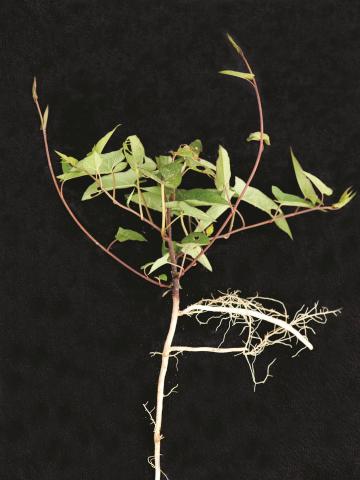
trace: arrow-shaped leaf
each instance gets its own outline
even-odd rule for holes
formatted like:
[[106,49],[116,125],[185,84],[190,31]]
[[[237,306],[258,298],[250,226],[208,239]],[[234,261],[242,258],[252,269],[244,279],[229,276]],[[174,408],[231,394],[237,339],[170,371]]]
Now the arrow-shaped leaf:
[[292,161],[296,177],[299,187],[303,194],[305,198],[309,199],[313,204],[319,203],[319,199],[310,181],[305,174],[298,160],[295,156],[292,149],[290,149]]
[[119,227],[115,237],[119,242],[132,241],[138,241],[145,242],[147,241],[145,237],[142,234],[130,229],[126,229],[121,227]]
[[215,187],[220,191],[229,190],[229,184],[231,176],[231,172],[230,161],[228,153],[225,148],[220,145],[218,152],[218,158],[216,164]]
[[168,263],[169,258],[169,254],[167,252],[165,255],[159,258],[153,262],[150,270],[149,273],[150,274],[152,273],[161,267]]
[[209,244],[210,240],[206,234],[202,232],[192,232],[181,240],[181,244],[188,244],[188,243],[200,245],[204,246]]
[[93,148],[93,151],[95,151],[98,153],[102,153],[103,150],[111,137],[115,131],[120,125],[121,124],[119,124],[115,126],[115,128],[102,137],[95,145]]
[[312,174],[304,171],[305,176],[309,179],[318,190],[324,195],[329,196],[333,194],[333,190],[325,184],[319,178]]
[[251,73],[240,72],[231,70],[222,70],[224,71],[219,71],[220,74],[222,74],[236,77],[247,80],[251,80],[255,78],[255,75]]
[[272,192],[277,201],[283,206],[307,207],[312,207],[312,203],[302,198],[295,195],[284,193],[281,189],[276,186],[272,186]]
[[217,190],[213,189],[207,189],[195,188],[187,190],[183,189],[179,189],[177,192],[177,199],[186,201],[188,203],[193,206],[200,206],[223,205],[228,205],[228,203],[221,195]]
[[[181,251],[186,254],[192,257],[192,258],[196,258],[201,252],[201,248],[198,244],[194,243],[186,243],[181,246]],[[197,261],[210,271],[212,271],[212,267],[208,259],[205,254],[202,254],[197,260]]]
[[92,183],[85,191],[82,197],[82,200],[89,200],[101,194],[103,190],[110,191],[114,189],[122,189],[129,188],[135,186],[136,178],[136,174],[131,170],[127,170],[127,171],[119,173],[112,174],[101,177],[101,186],[96,182]]
[[166,206],[171,209],[175,212],[181,213],[194,218],[200,220],[210,221],[211,224],[214,220],[214,219],[200,209],[196,207],[190,205],[184,201],[169,201],[171,202],[166,202]]
[[[279,206],[269,197],[265,194],[259,190],[253,187],[249,186],[246,190],[242,200],[261,210],[265,212],[273,218],[278,215],[282,215],[282,212]],[[290,228],[285,218],[281,218],[274,220],[275,225],[290,236],[291,240],[293,237]],[[238,177],[235,177],[235,184],[233,189],[237,195],[241,194],[246,184],[243,180]]]
[[135,170],[142,165],[144,161],[145,153],[144,148],[139,138],[136,135],[132,135],[127,138],[123,144],[124,153],[127,160],[131,168]]

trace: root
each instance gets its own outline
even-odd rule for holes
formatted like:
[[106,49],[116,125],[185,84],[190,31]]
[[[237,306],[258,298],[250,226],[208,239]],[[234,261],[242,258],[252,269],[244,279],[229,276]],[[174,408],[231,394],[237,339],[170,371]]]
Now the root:
[[168,397],[172,394],[174,393],[178,393],[176,389],[178,388],[178,384],[173,387],[171,389],[167,394],[164,394],[163,398],[167,398]]
[[[218,321],[217,330],[226,322],[227,326],[218,348],[202,347],[173,346],[171,352],[182,352],[187,351],[191,352],[200,351],[218,353],[228,353],[233,352],[239,355],[244,355],[248,364],[254,385],[265,383],[270,376],[270,368],[275,359],[268,365],[266,375],[263,380],[257,380],[255,374],[255,362],[257,358],[267,347],[279,344],[292,348],[300,343],[303,345],[293,357],[297,356],[304,349],[313,350],[313,346],[309,340],[309,333],[315,334],[314,325],[319,324],[325,324],[329,315],[338,316],[340,309],[330,310],[324,307],[319,307],[317,302],[312,308],[300,307],[291,320],[283,302],[266,297],[257,296],[242,299],[238,290],[233,292],[227,292],[216,298],[204,299],[180,312],[180,315],[194,316],[200,324],[207,324],[214,319]],[[221,348],[230,329],[236,325],[240,327],[241,346],[234,348]],[[265,328],[266,324],[274,325],[271,330]],[[205,315],[211,313],[210,317]]]
[[154,409],[149,410],[147,406],[148,402],[146,402],[143,406],[148,415],[150,419],[150,424],[154,425],[155,427],[155,420],[152,414],[155,410],[155,407],[152,408]]
[[[147,459],[148,464],[154,469],[156,468],[155,465],[155,458],[152,454],[152,456],[149,456]],[[169,478],[162,469],[161,471],[160,469],[160,473],[168,480],[169,480]]]

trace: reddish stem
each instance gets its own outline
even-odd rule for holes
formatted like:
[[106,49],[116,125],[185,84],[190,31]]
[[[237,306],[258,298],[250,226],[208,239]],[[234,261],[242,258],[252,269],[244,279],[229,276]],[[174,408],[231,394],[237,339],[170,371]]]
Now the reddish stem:
[[[62,190],[59,186],[54,170],[51,159],[48,143],[46,129],[42,128],[43,141],[47,160],[52,180],[58,194],[64,206],[74,221],[87,237],[91,241],[112,258],[128,270],[145,280],[157,286],[164,288],[168,288],[172,285],[165,284],[157,280],[154,280],[146,276],[142,273],[111,252],[108,248],[101,243],[92,235],[89,232],[80,221],[70,207],[63,195]],[[34,97],[34,101],[39,114],[40,119],[42,119],[42,114],[37,97]]]
[[[260,129],[260,139],[257,157],[246,183],[231,211],[207,246],[200,252],[198,256],[193,259],[185,269],[181,272],[180,276],[184,275],[194,266],[201,255],[205,254],[214,243],[220,236],[227,225],[231,220],[235,214],[237,209],[247,190],[252,181],[255,174],[259,166],[264,148],[264,144],[263,140],[264,130],[263,113],[261,99],[255,78],[249,82],[254,88],[256,96],[258,108]],[[240,54],[250,73],[252,73],[251,68],[245,56]]]
[[222,239],[226,239],[230,235],[244,231],[250,229],[274,223],[277,220],[284,218],[284,219],[294,217],[299,215],[316,211],[322,211],[333,210],[332,207],[317,206],[319,207],[308,208],[310,209],[297,210],[293,212],[287,214],[279,215],[270,219],[253,224],[249,225],[245,225],[239,228],[232,230],[230,234],[228,233],[219,236],[218,238]]

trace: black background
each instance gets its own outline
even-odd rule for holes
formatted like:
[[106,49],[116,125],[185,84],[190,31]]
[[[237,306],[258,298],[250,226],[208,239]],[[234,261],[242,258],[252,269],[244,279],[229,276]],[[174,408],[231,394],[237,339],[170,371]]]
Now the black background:
[[[62,207],[49,178],[31,94],[32,77],[36,74],[42,105],[50,104],[49,134],[51,147],[79,157],[87,152],[96,140],[120,121],[123,125],[110,144],[117,147],[127,134],[138,133],[150,157],[201,137],[207,158],[214,160],[219,142],[231,152],[233,169],[244,178],[250,171],[257,145],[244,142],[248,133],[258,129],[255,96],[244,83],[216,74],[222,68],[238,68],[241,64],[225,41],[224,32],[230,31],[245,50],[256,73],[263,98],[266,130],[271,136],[272,146],[267,148],[254,184],[268,192],[273,183],[289,191],[297,191],[287,149],[292,145],[305,168],[336,188],[336,196],[350,184],[359,190],[359,10],[358,1],[130,1],[2,1],[1,12],[1,238],[1,444],[0,477],[5,480],[97,480],[153,478],[145,457],[152,454],[152,433],[141,403],[153,404],[159,359],[149,357],[149,352],[160,349],[169,322],[170,298],[161,299],[161,291],[125,271],[85,239]],[[278,358],[272,370],[274,377],[254,391],[244,359],[217,355],[183,355],[177,373],[172,363],[167,388],[178,382],[180,391],[165,402],[163,465],[170,480],[235,479],[343,480],[359,478],[359,215],[359,199],[336,214],[309,215],[292,221],[293,242],[275,227],[264,227],[217,244],[210,255],[214,273],[194,269],[183,283],[183,306],[219,290],[240,289],[245,296],[257,293],[285,300],[291,311],[317,300],[329,307],[343,306],[343,315],[318,328],[314,350],[292,360],[289,349],[275,349],[258,362],[258,375],[263,376],[267,359]],[[75,182],[66,188],[72,205],[84,223],[104,241],[109,241],[123,216],[104,200],[80,203],[81,185]],[[196,328],[191,320],[182,319],[176,342],[215,345],[219,338],[211,328]],[[157,247],[143,252],[136,245],[129,257],[132,261],[150,260],[159,254]]]

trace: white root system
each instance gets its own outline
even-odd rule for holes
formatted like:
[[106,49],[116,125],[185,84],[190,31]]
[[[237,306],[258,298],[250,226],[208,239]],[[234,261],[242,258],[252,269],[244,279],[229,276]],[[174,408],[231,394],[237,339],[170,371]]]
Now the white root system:
[[[246,298],[242,298],[239,291],[229,291],[216,298],[203,299],[181,311],[179,309],[179,296],[173,296],[173,308],[170,326],[162,352],[151,352],[152,356],[160,355],[162,359],[158,383],[156,408],[148,409],[147,402],[143,406],[154,428],[154,455],[148,458],[148,462],[155,470],[155,480],[160,480],[161,476],[167,478],[160,466],[162,434],[162,422],[164,399],[176,392],[177,385],[171,388],[167,394],[164,390],[165,380],[170,358],[175,357],[177,368],[178,356],[186,352],[196,353],[201,352],[224,354],[229,353],[235,356],[243,355],[249,367],[255,390],[257,384],[265,383],[271,375],[269,370],[276,359],[267,364],[265,377],[261,380],[257,380],[255,372],[255,363],[259,355],[268,347],[275,345],[283,345],[291,348],[299,346],[294,356],[298,355],[303,349],[314,349],[308,337],[310,333],[316,334],[314,328],[317,324],[325,324],[330,315],[336,315],[340,314],[340,309],[331,310],[324,307],[319,307],[317,303],[311,308],[302,306],[291,318],[283,302],[270,298],[257,296]],[[213,320],[217,321],[216,332],[220,329],[224,330],[221,342],[217,347],[177,345],[173,344],[179,316],[194,316],[200,325],[207,325]],[[239,341],[236,346],[223,347],[228,332],[236,326],[239,330]]]
[[[254,387],[260,383],[264,383],[271,375],[269,370],[275,359],[267,366],[267,372],[264,380],[257,380],[255,373],[255,362],[258,356],[268,347],[275,345],[282,345],[292,348],[300,343],[301,347],[293,356],[297,355],[304,349],[314,349],[309,340],[309,333],[315,334],[314,327],[318,324],[325,324],[330,315],[336,315],[340,314],[340,309],[333,310],[323,307],[319,307],[317,302],[312,308],[302,306],[291,319],[283,302],[270,298],[257,296],[246,298],[242,298],[239,291],[223,293],[219,297],[204,299],[197,303],[189,306],[180,312],[180,315],[194,316],[199,323],[203,325],[213,320],[218,321],[217,330],[225,325],[225,332],[218,347],[206,347],[172,346],[171,350],[173,353],[180,352],[195,352],[232,353],[236,355],[243,355],[248,363]],[[222,346],[230,329],[235,326],[240,327],[241,342],[239,346],[226,348]]]

